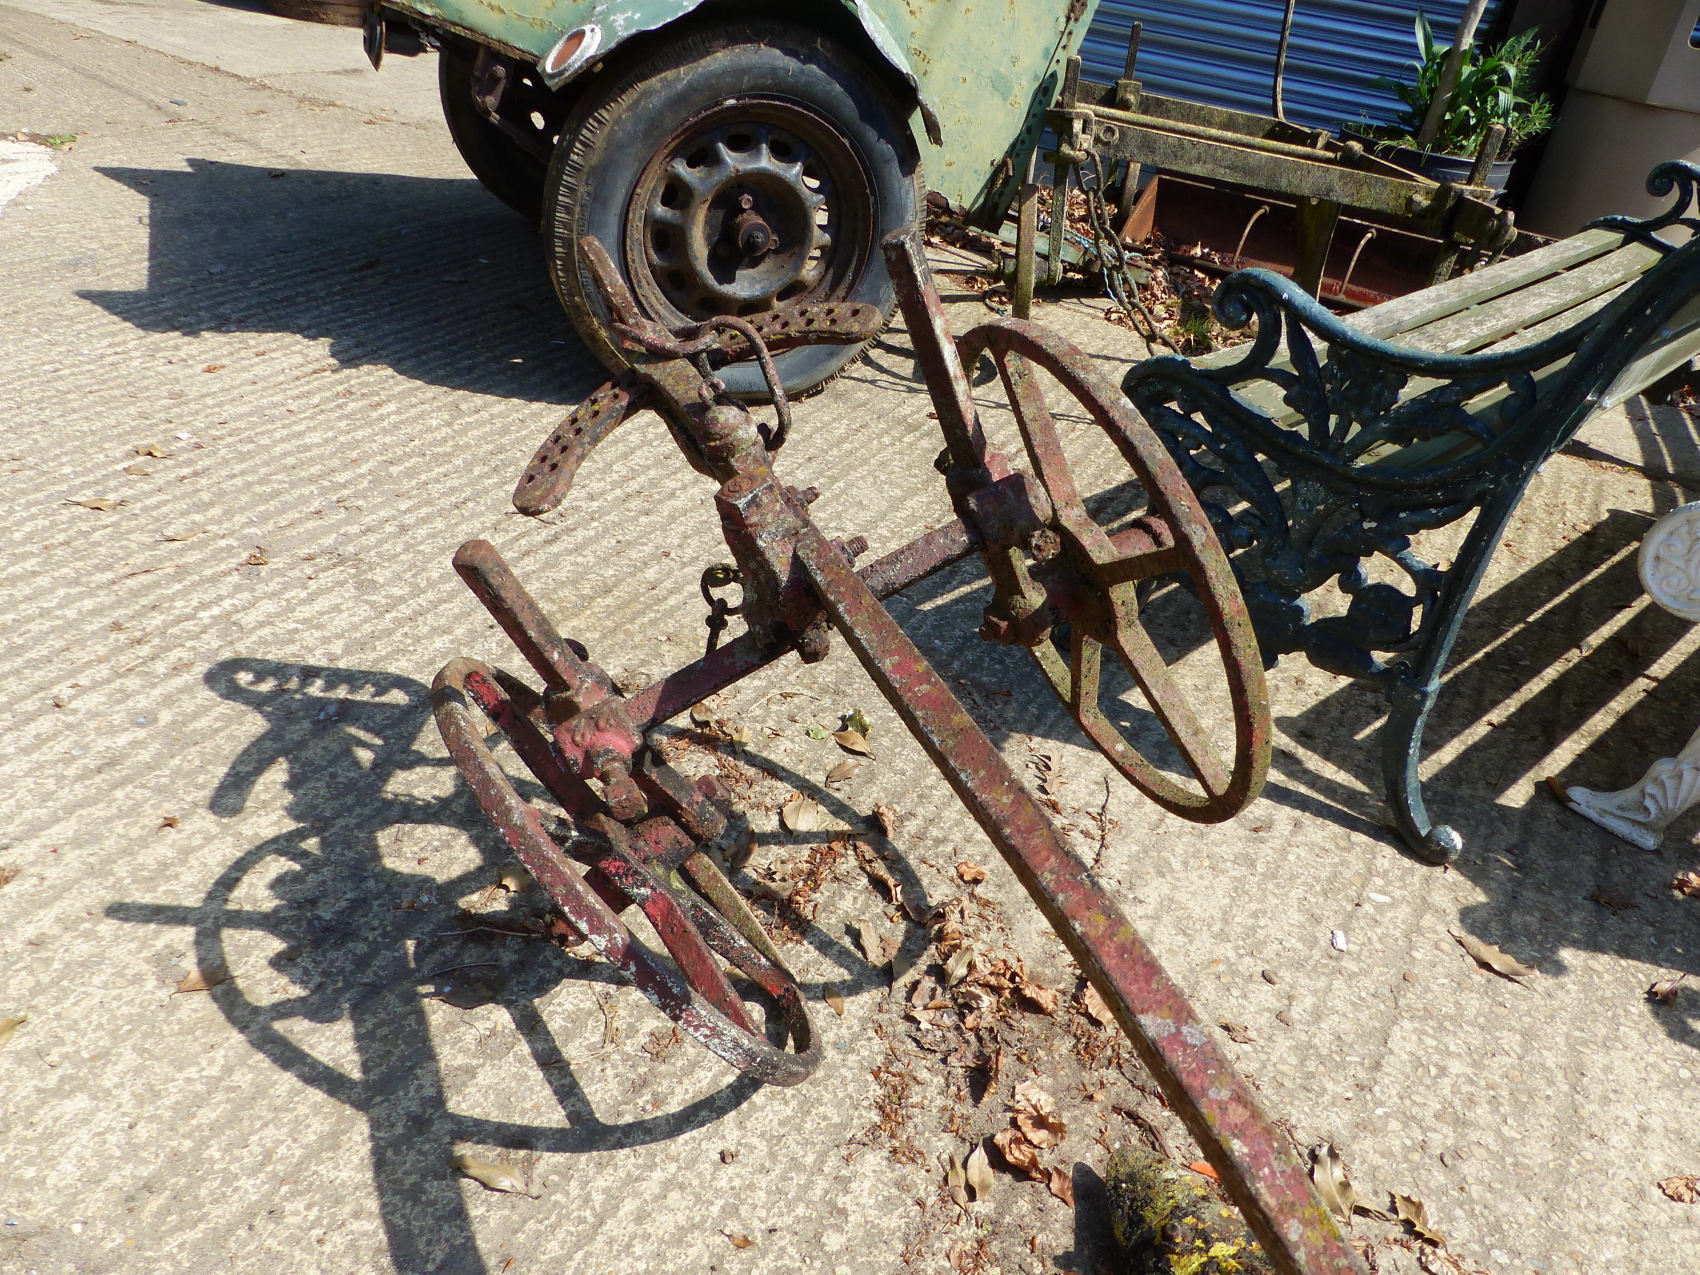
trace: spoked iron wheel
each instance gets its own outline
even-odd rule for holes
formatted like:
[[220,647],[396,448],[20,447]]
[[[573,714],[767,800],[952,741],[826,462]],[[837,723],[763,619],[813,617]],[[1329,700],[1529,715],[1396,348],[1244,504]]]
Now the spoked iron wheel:
[[657,151],[641,177],[630,204],[625,236],[628,277],[645,308],[670,327],[723,314],[750,315],[776,306],[841,299],[868,263],[875,198],[866,171],[833,124],[792,102],[751,98],[718,107],[687,123]]
[[[962,338],[959,347],[966,368],[988,353],[997,367],[1034,473],[1052,506],[1043,526],[1021,548],[987,549],[1003,612],[1017,641],[1027,646],[1071,716],[1132,784],[1167,810],[1199,823],[1231,819],[1260,793],[1271,758],[1271,722],[1261,657],[1238,584],[1206,515],[1162,443],[1071,343],[1042,327],[1014,320],[981,325]],[[1189,577],[1208,618],[1225,669],[1235,726],[1235,755],[1226,763],[1140,620],[1140,582],[1177,572]],[[1149,512],[1112,532],[1091,518],[1078,490],[1035,367],[1041,369],[1107,433],[1149,498]],[[1134,746],[1099,703],[1105,649],[1121,661],[1197,782],[1195,789],[1173,779]],[[1051,640],[1053,627],[1069,625],[1068,656]]]

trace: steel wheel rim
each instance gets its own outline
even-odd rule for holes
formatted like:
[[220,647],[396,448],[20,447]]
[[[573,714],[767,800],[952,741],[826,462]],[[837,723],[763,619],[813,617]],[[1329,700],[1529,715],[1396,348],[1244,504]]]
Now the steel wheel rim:
[[778,98],[744,98],[717,105],[685,122],[650,158],[629,200],[625,229],[626,271],[644,308],[661,321],[675,326],[722,314],[750,315],[776,307],[847,297],[868,262],[876,208],[871,178],[847,139],[830,121],[797,103]]

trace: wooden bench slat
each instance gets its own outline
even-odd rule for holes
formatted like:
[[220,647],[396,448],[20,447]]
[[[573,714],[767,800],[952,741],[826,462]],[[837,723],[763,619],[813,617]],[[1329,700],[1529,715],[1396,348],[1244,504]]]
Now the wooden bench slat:
[[1700,297],[1696,297],[1683,307],[1623,370],[1601,398],[1599,409],[1608,409],[1639,393],[1652,383],[1700,354]]
[[[1347,317],[1343,322],[1367,335],[1388,340],[1401,340],[1401,334],[1501,296],[1613,252],[1624,242],[1621,234],[1594,229],[1422,291],[1388,301]],[[1216,351],[1190,360],[1198,367],[1211,368],[1226,366],[1245,356],[1243,344]]]
[[1582,265],[1467,310],[1401,334],[1399,344],[1439,353],[1466,353],[1479,350],[1523,329],[1556,316],[1564,316],[1577,306],[1638,276],[1661,257],[1656,251],[1641,244],[1630,243]]
[[1616,249],[1624,240],[1620,233],[1592,229],[1572,237],[1457,278],[1359,312],[1344,320],[1346,324],[1374,337],[1392,340],[1405,332],[1574,267]]
[[[1625,290],[1633,280],[1628,278],[1532,326],[1509,334],[1491,343],[1481,353],[1494,353],[1511,350],[1543,340],[1596,313]],[[1299,415],[1284,404],[1282,389],[1269,382],[1260,380],[1248,382],[1231,390],[1234,396],[1278,425],[1289,426],[1299,420]],[[1405,385],[1400,397],[1403,401],[1443,383],[1436,379],[1416,378]],[[1283,354],[1271,360],[1271,368],[1290,369],[1290,362]],[[1472,400],[1470,410],[1475,411],[1474,404],[1483,400]],[[1544,378],[1544,370],[1537,374],[1537,381]],[[1236,347],[1242,358],[1244,347]]]

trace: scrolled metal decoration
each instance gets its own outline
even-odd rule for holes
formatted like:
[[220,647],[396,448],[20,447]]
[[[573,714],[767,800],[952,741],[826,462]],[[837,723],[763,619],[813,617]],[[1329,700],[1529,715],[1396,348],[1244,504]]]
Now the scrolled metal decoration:
[[[1660,242],[1665,254],[1636,283],[1595,314],[1534,344],[1483,354],[1438,354],[1371,337],[1341,321],[1289,280],[1264,270],[1241,271],[1222,281],[1213,300],[1217,318],[1231,329],[1256,332],[1241,358],[1220,367],[1201,367],[1179,357],[1153,357],[1128,371],[1122,390],[1168,446],[1229,553],[1268,665],[1299,651],[1325,671],[1368,681],[1388,697],[1392,709],[1380,736],[1389,803],[1401,832],[1416,853],[1436,863],[1451,860],[1463,846],[1457,831],[1428,819],[1417,772],[1422,730],[1461,621],[1505,526],[1535,470],[1574,434],[1621,372],[1649,343],[1669,338],[1679,311],[1700,291],[1699,235],[1681,248]],[[1672,162],[1654,170],[1648,189],[1681,192],[1676,207],[1644,222],[1610,218],[1596,224],[1639,242],[1670,226],[1700,227],[1684,214],[1695,198],[1700,167]],[[1444,569],[1417,553],[1413,536],[1476,515],[1454,562]],[[1345,614],[1317,617],[1305,596],[1332,580],[1348,598]],[[1376,560],[1389,564],[1397,584],[1371,578]]]
[[1673,159],[1657,165],[1650,173],[1646,183],[1647,192],[1658,199],[1676,191],[1678,195],[1671,208],[1652,218],[1640,220],[1616,215],[1603,217],[1590,222],[1587,228],[1615,231],[1662,254],[1668,254],[1674,250],[1670,243],[1657,237],[1657,232],[1675,226],[1683,227],[1700,236],[1700,219],[1685,215],[1695,203],[1697,189],[1700,185],[1700,165]]

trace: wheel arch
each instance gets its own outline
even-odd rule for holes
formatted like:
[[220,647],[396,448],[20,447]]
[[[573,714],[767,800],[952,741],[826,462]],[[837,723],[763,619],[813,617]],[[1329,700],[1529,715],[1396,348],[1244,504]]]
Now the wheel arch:
[[882,0],[838,0],[802,17],[796,4],[773,0],[631,0],[614,7],[601,0],[535,0],[529,5],[498,4],[493,0],[384,0],[382,7],[538,65],[548,78],[547,59],[556,45],[580,30],[594,27],[593,45],[563,77],[552,80],[551,88],[582,81],[594,74],[611,53],[642,55],[640,47],[663,38],[683,21],[699,15],[727,18],[771,18],[813,27],[853,49],[876,70],[902,103],[919,111],[930,142],[942,145],[938,113],[920,90],[920,82],[900,42],[878,12]]

